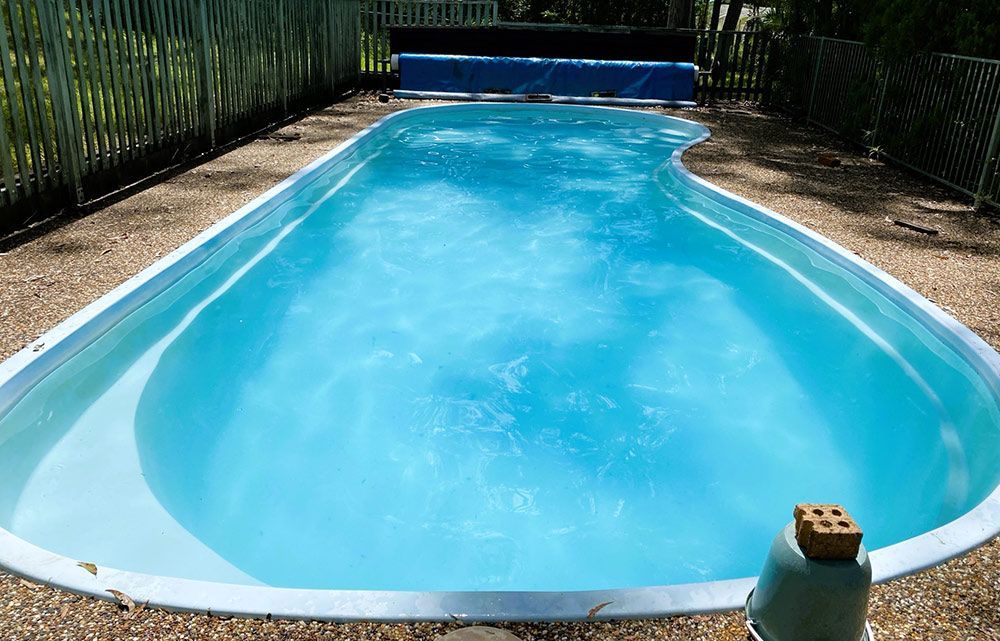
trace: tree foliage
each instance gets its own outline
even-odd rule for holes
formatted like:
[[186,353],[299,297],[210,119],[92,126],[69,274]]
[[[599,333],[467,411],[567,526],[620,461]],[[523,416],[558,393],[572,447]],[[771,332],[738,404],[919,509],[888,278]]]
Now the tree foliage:
[[519,22],[645,26],[651,27],[682,26],[686,20],[685,7],[691,0],[505,0],[500,0],[499,8],[502,19]]
[[868,9],[862,36],[869,42],[880,45],[891,53],[907,53],[914,49],[946,52],[1000,59],[1000,0],[878,0]]
[[908,55],[916,51],[934,51],[1000,59],[1000,0],[775,0],[766,20],[770,28],[787,33],[820,35],[863,40],[892,56]]
[[[863,40],[890,55],[905,55],[922,50],[1000,59],[1000,0],[746,0],[746,6],[759,9],[767,28],[791,34],[809,34]],[[700,28],[717,4],[743,5],[741,0],[499,0],[502,20],[523,22],[670,27],[686,26],[692,11]]]

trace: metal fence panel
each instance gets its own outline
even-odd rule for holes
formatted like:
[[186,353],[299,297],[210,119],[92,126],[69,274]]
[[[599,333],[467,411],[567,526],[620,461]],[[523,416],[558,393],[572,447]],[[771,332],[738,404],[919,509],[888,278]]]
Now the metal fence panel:
[[[801,111],[809,121],[868,148],[870,152],[903,165],[984,202],[1000,206],[1000,181],[997,157],[1000,144],[1000,61],[934,53],[913,55],[909,58],[885,60],[861,42],[815,37],[785,42],[785,68],[779,80],[774,103]],[[799,53],[793,62],[792,50]]]

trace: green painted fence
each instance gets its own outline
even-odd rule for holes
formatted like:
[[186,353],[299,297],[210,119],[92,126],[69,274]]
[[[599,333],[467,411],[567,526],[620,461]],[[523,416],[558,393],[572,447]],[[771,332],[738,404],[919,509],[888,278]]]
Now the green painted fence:
[[0,61],[3,82],[0,103],[0,233],[19,228],[52,208],[96,197],[194,154],[210,149],[357,85],[359,55],[359,4],[355,0],[0,0],[0,50],[8,52]]
[[898,60],[885,60],[860,42],[811,37],[784,41],[779,55],[784,62],[775,82],[773,103],[800,111],[807,120],[868,148],[872,153],[889,159],[975,198],[977,202],[1000,206],[1000,61],[943,54],[922,54]]

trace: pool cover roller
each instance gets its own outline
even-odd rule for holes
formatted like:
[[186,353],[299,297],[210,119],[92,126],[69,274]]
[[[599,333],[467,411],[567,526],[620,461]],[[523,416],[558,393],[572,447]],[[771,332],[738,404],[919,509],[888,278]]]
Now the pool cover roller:
[[405,91],[474,94],[542,94],[591,97],[599,94],[628,99],[692,101],[696,71],[693,63],[681,62],[609,61],[601,60],[420,54],[401,53],[398,58],[400,89]]

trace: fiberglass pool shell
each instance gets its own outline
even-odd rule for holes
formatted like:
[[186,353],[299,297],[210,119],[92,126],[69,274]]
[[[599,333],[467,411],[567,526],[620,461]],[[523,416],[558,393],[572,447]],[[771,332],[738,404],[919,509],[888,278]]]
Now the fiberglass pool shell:
[[[997,449],[999,355],[961,324],[891,277],[803,227],[711,185],[683,169],[681,153],[709,136],[697,123],[652,113],[590,107],[476,104],[417,108],[384,118],[63,323],[0,367],[0,566],[34,579],[107,599],[111,588],[153,605],[192,611],[318,619],[578,619],[603,602],[597,618],[638,617],[742,608],[756,568],[794,500],[843,500],[866,527],[876,581],[932,566],[990,539],[1000,528]],[[308,314],[307,299],[292,296],[316,251],[363,282],[324,288],[336,326],[342,308],[362,309],[365,319],[394,318],[443,328],[452,343],[492,322],[517,328],[516,349],[500,359],[426,343],[418,349],[375,341],[358,348],[356,367],[337,384],[362,395],[364,416],[346,405],[311,408],[396,425],[391,399],[413,381],[408,371],[440,362],[433,393],[422,394],[414,417],[441,417],[442,379],[451,393],[443,429],[343,437],[359,459],[328,477],[312,454],[328,438],[328,413],[318,435],[285,444],[273,436],[298,417],[287,405],[310,408],[309,381],[327,376],[324,357],[295,361],[282,353],[350,357],[329,336],[296,334],[297,347],[245,327]],[[360,484],[377,485],[379,473],[398,482],[377,491],[407,508],[422,501],[428,484],[406,487],[397,480],[420,476],[445,490],[435,505],[442,515],[382,549],[385,563],[362,559],[406,520],[375,511]],[[342,191],[349,195],[365,168],[401,188],[397,205],[361,214],[337,210],[330,227],[315,212]],[[231,399],[203,415],[195,397],[213,382],[248,388],[263,428],[223,445],[199,431],[239,425],[246,405]],[[475,177],[510,170],[512,158],[531,171],[520,184],[546,183],[545,167],[559,167],[571,209],[546,218],[546,193],[527,197]],[[803,333],[813,341],[848,336],[839,355],[827,350],[811,368],[779,368],[740,340],[785,346]],[[704,380],[726,403],[670,390],[672,407],[656,406],[636,375],[697,379],[698,370],[662,372],[700,361],[725,375]],[[501,302],[475,321],[449,307],[447,287],[459,288],[482,276]],[[424,289],[389,250],[415,247],[440,259],[439,287]],[[489,453],[482,496],[441,475],[475,460],[475,447]],[[514,529],[544,514],[595,519],[544,532],[520,530],[533,546],[517,550]],[[570,490],[530,487],[535,468],[576,469],[586,471]],[[241,487],[258,493],[275,484],[286,496],[262,506],[225,491],[199,496],[197,487]],[[362,526],[350,536],[322,545],[329,522],[350,510]],[[775,338],[756,331],[774,310],[806,309]],[[276,391],[239,378],[245,363],[294,383]],[[856,404],[876,413],[865,432],[825,421],[852,418],[840,405]],[[480,500],[497,505],[465,520],[448,513],[447,501]],[[436,303],[395,317],[380,306],[393,296]],[[101,340],[134,357],[119,367],[101,368]],[[273,548],[312,549],[287,567],[267,560]],[[786,382],[810,381],[824,395],[802,402]],[[519,554],[531,561],[507,585],[495,580]],[[701,504],[721,517],[713,531],[685,530],[684,519],[705,527]],[[734,309],[726,296],[741,283],[758,295]],[[838,380],[837,358],[860,361],[851,375],[872,380]],[[571,412],[597,435],[556,429]],[[355,579],[328,586],[325,576],[355,564]],[[620,499],[585,485],[589,474],[623,492]],[[782,478],[792,458],[810,460],[792,484]],[[222,339],[205,331],[204,318],[234,325]],[[484,418],[498,392],[521,399]],[[739,375],[755,367],[764,378],[741,393]],[[602,308],[595,290],[629,301],[625,307]],[[255,277],[259,287],[229,301],[229,321],[221,303]],[[742,275],[720,275],[715,259],[735,260]],[[377,283],[366,270],[347,269],[358,259],[378,263]],[[724,430],[700,444],[698,420]],[[535,145],[547,137],[550,155],[532,166]],[[633,348],[609,357],[609,335]],[[708,238],[707,244],[685,256],[687,237]],[[185,344],[197,354],[199,373],[181,358]],[[451,213],[444,236],[435,220],[443,207]],[[623,238],[628,260],[616,263],[614,244]],[[467,163],[441,162],[457,145]],[[171,320],[153,331],[143,323],[159,314]],[[539,245],[546,260],[518,264]],[[560,350],[537,347],[556,330]],[[486,555],[469,560],[462,536]],[[713,486],[724,486],[728,503],[714,504]],[[252,307],[263,291],[286,297]],[[453,240],[473,244],[471,256],[455,252]],[[783,419],[818,443],[800,443]],[[579,262],[579,247],[597,250],[595,260]],[[297,472],[306,479],[301,487],[281,484]],[[511,464],[511,442],[528,464]],[[373,568],[384,573],[375,585],[363,581]],[[404,461],[401,471],[377,468],[387,461]],[[554,450],[583,460],[548,460]],[[368,387],[389,389],[372,404]],[[900,332],[918,339],[897,349]],[[910,389],[901,405],[888,392]],[[259,517],[263,544],[252,544]],[[684,260],[706,260],[692,273]],[[77,563],[96,562],[96,577]],[[709,346],[691,337],[718,336]],[[379,367],[376,379],[356,374]],[[693,428],[676,409],[691,412]],[[753,291],[755,277],[770,288]]]

